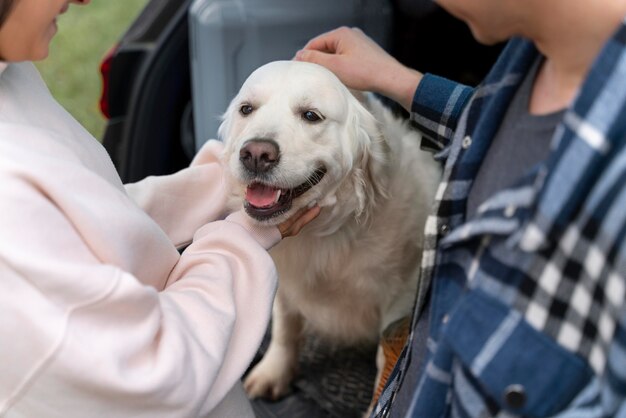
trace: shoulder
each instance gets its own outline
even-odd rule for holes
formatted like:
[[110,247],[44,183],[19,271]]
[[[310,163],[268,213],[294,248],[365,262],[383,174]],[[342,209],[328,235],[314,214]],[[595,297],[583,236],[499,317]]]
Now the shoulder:
[[59,136],[55,131],[20,123],[0,122],[0,167],[11,162],[15,164],[28,162],[32,162],[43,159],[53,160],[58,159],[71,160],[72,153],[64,142],[58,140]]

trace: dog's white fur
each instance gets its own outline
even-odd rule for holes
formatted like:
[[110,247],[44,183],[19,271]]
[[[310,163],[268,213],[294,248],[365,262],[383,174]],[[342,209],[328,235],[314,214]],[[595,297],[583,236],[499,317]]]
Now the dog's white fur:
[[[279,224],[300,208],[317,203],[323,208],[321,214],[298,235],[284,240],[270,251],[279,271],[279,287],[274,306],[271,344],[264,357],[246,378],[245,387],[251,397],[262,396],[277,398],[285,393],[296,371],[299,342],[303,331],[311,330],[336,342],[351,344],[363,341],[377,341],[385,326],[410,313],[417,285],[424,225],[440,176],[440,168],[431,155],[419,149],[420,137],[405,121],[397,118],[373,96],[353,94],[329,71],[319,65],[290,61],[279,61],[262,66],[249,77],[226,111],[218,134],[225,144],[225,158],[237,190],[242,192],[251,179],[240,161],[240,150],[248,140],[269,137],[280,146],[280,161],[263,181],[287,190],[302,183],[322,164],[327,171],[321,182],[293,201],[287,212],[263,221],[270,224]],[[324,119],[313,124],[303,117],[303,112],[311,110]],[[240,113],[241,105],[252,105],[252,112],[247,115]],[[241,207],[242,194],[238,194],[237,206]]]

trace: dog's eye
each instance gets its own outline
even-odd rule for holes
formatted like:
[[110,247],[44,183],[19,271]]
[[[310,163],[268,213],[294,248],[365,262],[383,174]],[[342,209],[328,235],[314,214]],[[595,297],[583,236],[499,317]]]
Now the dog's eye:
[[240,113],[245,116],[251,114],[254,109],[251,105],[245,104],[240,107]]
[[319,115],[312,111],[308,110],[309,111],[305,111],[302,113],[302,117],[306,120],[310,122],[317,122],[323,119],[319,116]]

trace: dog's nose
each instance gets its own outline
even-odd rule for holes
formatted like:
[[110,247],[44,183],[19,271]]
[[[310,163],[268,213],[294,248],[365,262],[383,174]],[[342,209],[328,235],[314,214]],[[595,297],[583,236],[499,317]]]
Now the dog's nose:
[[275,141],[268,139],[261,139],[257,140],[248,140],[241,149],[239,158],[243,165],[250,171],[254,173],[263,173],[267,172],[276,166],[279,160],[279,149],[278,145]]

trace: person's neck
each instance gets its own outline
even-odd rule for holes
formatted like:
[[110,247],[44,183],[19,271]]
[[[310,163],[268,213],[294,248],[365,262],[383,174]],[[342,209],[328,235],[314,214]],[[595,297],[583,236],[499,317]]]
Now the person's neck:
[[604,45],[617,28],[626,13],[626,0],[614,0],[603,2],[591,7],[587,0],[571,0],[552,3],[556,9],[544,14],[545,18],[538,20],[534,33],[529,36],[535,43],[540,52],[546,57],[538,72],[533,88],[529,108],[530,114],[546,114],[566,108],[572,102],[593,62]]

